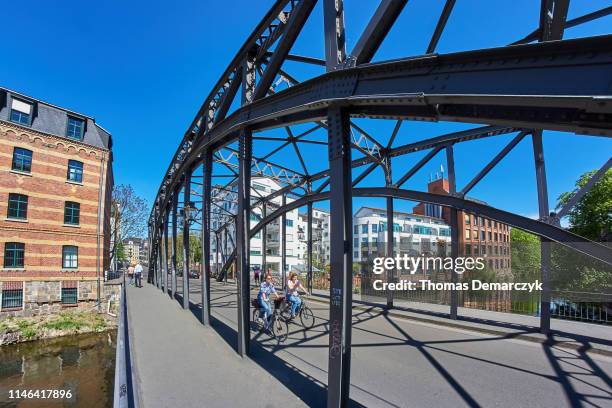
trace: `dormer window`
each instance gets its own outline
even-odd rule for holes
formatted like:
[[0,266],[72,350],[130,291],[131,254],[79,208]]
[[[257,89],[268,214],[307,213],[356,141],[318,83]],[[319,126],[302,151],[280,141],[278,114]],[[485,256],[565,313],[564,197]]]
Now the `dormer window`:
[[69,116],[68,115],[67,130],[66,136],[72,139],[79,140],[83,140],[84,126],[84,120],[77,118]]
[[12,99],[11,104],[11,109],[10,120],[21,125],[30,126],[31,122],[32,112],[32,104],[16,99]]

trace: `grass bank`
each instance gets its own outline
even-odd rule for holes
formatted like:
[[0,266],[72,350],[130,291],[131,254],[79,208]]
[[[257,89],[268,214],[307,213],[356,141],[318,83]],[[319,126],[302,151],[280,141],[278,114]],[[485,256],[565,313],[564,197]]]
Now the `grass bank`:
[[71,312],[67,311],[54,315],[50,315],[22,318],[15,318],[13,317],[0,320],[0,346],[3,345],[36,340],[53,338],[63,336],[86,333],[101,332],[116,328],[116,319],[110,316],[91,311],[81,312]]

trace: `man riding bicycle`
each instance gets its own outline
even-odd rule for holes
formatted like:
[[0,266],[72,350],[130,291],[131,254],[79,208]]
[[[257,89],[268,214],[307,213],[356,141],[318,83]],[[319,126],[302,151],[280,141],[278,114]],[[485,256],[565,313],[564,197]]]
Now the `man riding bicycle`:
[[302,302],[302,301],[299,295],[298,289],[300,289],[308,295],[310,294],[303,286],[297,278],[297,273],[292,272],[287,282],[287,300],[291,302],[291,319],[295,318],[297,312]]
[[264,328],[266,330],[268,329],[270,318],[273,312],[270,303],[270,295],[274,294],[277,299],[278,297],[276,291],[272,282],[272,276],[270,272],[265,275],[264,281],[261,283],[259,292],[258,293],[258,301],[261,308],[263,312]]

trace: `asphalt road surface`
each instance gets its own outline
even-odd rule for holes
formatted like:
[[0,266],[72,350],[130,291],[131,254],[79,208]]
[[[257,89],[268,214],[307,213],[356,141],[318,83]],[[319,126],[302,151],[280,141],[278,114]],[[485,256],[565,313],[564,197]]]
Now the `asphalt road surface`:
[[[499,337],[386,316],[377,309],[353,311],[350,405],[374,407],[457,407],[461,406],[502,407],[553,407],[576,406],[612,407],[612,358],[524,341]],[[306,331],[298,323],[291,323],[288,340],[280,344],[267,335],[252,331],[252,359],[270,372],[310,406],[324,405],[328,360],[328,304],[306,300],[316,316],[315,327]],[[235,285],[213,282],[211,292],[213,326],[231,345],[235,347],[237,320]],[[199,280],[191,280],[190,300],[199,305],[201,299]]]

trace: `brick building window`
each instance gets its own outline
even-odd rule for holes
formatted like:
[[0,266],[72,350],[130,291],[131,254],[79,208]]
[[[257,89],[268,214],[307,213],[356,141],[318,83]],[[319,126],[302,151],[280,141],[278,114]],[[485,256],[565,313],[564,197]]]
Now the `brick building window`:
[[83,163],[79,161],[73,160],[69,160],[68,163],[68,172],[67,176],[68,180],[80,183],[82,182],[83,174]]
[[64,223],[71,225],[79,225],[80,217],[80,205],[79,203],[67,201],[66,203],[65,201]]
[[13,122],[26,126],[30,126],[31,122],[32,106],[30,103],[24,102],[17,99],[12,99],[10,119]]
[[63,246],[62,255],[62,268],[78,268],[78,247],[74,246]]
[[2,310],[11,309],[23,309],[23,282],[4,282],[2,288],[2,297],[1,308]]
[[17,171],[29,173],[31,172],[32,156],[32,151],[26,149],[15,147],[13,152],[12,169]]
[[70,138],[78,140],[82,140],[84,131],[84,120],[68,116],[67,129],[66,136]]
[[22,194],[10,193],[9,196],[7,216],[8,218],[19,219],[27,219],[28,196]]
[[61,296],[61,303],[64,305],[76,305],[78,301],[78,296],[77,281],[62,281]]
[[5,243],[4,258],[4,268],[24,268],[24,263],[25,243],[8,242]]

